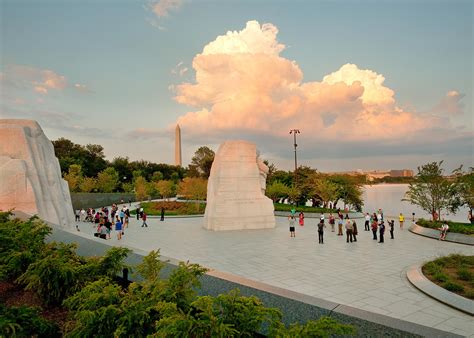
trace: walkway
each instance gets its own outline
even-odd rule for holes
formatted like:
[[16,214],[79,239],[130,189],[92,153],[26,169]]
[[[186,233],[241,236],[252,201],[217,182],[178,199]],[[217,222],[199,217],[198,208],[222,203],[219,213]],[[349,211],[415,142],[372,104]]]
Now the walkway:
[[[474,326],[472,317],[433,300],[413,287],[406,278],[406,269],[414,264],[452,253],[472,254],[472,247],[425,238],[411,233],[407,230],[395,231],[395,240],[386,239],[384,245],[373,241],[371,233],[363,230],[363,223],[358,222],[359,231],[358,242],[347,245],[345,238],[329,231],[325,232],[325,245],[318,245],[314,219],[303,227],[297,227],[296,238],[290,238],[286,218],[277,217],[277,228],[269,230],[218,232],[207,231],[201,228],[202,218],[178,219],[166,219],[163,223],[156,219],[148,219],[149,228],[141,228],[135,218],[119,244],[148,251],[160,248],[162,255],[196,263],[215,269],[312,296],[455,333],[474,337]],[[84,223],[80,225],[80,231],[93,233],[94,229],[90,223]],[[120,242],[114,237],[106,242],[111,245],[116,245]]]

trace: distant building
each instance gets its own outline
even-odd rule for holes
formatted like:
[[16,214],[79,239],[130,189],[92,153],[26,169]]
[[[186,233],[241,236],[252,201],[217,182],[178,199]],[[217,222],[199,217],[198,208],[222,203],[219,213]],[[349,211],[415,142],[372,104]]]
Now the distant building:
[[413,177],[414,175],[414,174],[413,170],[407,169],[403,169],[399,170],[390,170],[390,177]]

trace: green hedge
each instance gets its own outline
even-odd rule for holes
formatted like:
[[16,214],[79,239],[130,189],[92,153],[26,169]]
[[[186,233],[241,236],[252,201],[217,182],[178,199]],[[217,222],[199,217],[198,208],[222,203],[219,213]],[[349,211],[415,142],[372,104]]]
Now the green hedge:
[[294,208],[298,211],[296,212],[304,211],[302,212],[327,213],[336,213],[337,209],[331,209],[318,207],[300,206],[295,207],[295,206],[290,204],[274,203],[275,211],[292,211],[290,210]]
[[[474,226],[469,223],[454,222],[450,221],[446,221],[449,227],[449,232],[464,234],[469,235],[474,235]],[[441,221],[434,221],[422,219],[418,219],[416,223],[417,223],[417,225],[429,228],[435,229],[439,229],[445,223]]]

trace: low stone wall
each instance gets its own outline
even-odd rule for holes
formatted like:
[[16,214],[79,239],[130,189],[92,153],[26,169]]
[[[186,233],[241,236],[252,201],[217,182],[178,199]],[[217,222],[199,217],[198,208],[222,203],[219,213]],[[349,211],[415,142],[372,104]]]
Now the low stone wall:
[[97,208],[105,206],[109,206],[115,203],[119,204],[122,199],[126,203],[128,203],[130,199],[133,203],[135,200],[135,195],[132,193],[71,193],[71,197],[73,208],[73,210],[84,208]]
[[[439,240],[440,230],[433,229],[420,226],[415,223],[410,226],[409,231],[418,235],[419,235]],[[467,235],[456,233],[450,232],[448,231],[445,241],[474,246],[474,236]]]
[[[304,323],[309,320],[314,320],[324,316],[329,316],[343,323],[354,325],[357,330],[357,337],[462,337],[458,335],[386,316],[373,313],[347,306],[272,286],[215,270],[210,270],[206,275],[202,276],[201,281],[202,286],[198,291],[200,295],[209,295],[216,296],[236,288],[245,296],[253,295],[261,299],[265,306],[279,308],[283,314],[283,322],[287,325],[296,322]],[[106,241],[88,236],[79,232],[69,232],[58,229],[54,229],[50,239],[67,243],[78,243],[78,254],[86,256],[101,255],[111,247]],[[133,253],[128,256],[126,262],[132,266],[140,263],[147,252],[135,249]],[[175,259],[161,256],[161,259],[166,262],[162,277],[166,278],[179,262]],[[131,281],[135,280],[132,274]]]
[[[321,214],[321,213],[308,212],[304,212],[305,219],[306,218],[320,218]],[[350,218],[351,219],[355,219],[364,218],[364,214],[356,212],[352,212],[348,214]],[[274,211],[275,216],[283,217],[287,217],[291,213],[288,211]],[[329,217],[329,213],[324,213],[326,221],[327,221]],[[295,216],[298,217],[299,213],[298,211]],[[337,216],[336,212],[333,215]]]

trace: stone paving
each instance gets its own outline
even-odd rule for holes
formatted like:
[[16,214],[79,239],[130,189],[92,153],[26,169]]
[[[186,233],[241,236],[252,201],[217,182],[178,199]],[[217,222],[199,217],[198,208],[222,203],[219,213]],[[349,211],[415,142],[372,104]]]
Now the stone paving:
[[[148,228],[140,227],[141,223],[133,219],[121,241],[117,240],[114,232],[111,240],[106,241],[111,245],[122,245],[147,251],[160,248],[163,256],[190,261],[208,267],[297,292],[365,310],[474,338],[474,326],[472,317],[449,307],[427,296],[412,286],[406,278],[406,271],[411,265],[452,253],[473,254],[473,247],[459,244],[438,241],[413,234],[406,230],[395,229],[395,239],[391,240],[387,231],[384,245],[372,240],[372,233],[363,230],[362,220],[358,221],[359,234],[357,242],[347,244],[344,236],[338,236],[327,228],[325,232],[325,242],[322,246],[317,242],[316,220],[309,220],[304,227],[297,226],[295,239],[289,237],[287,218],[277,217],[275,230],[250,230],[223,232],[205,231],[201,226],[202,218],[167,218],[163,223],[156,219],[148,219]],[[79,225],[82,232],[93,233],[94,227],[89,223],[83,223]]]

